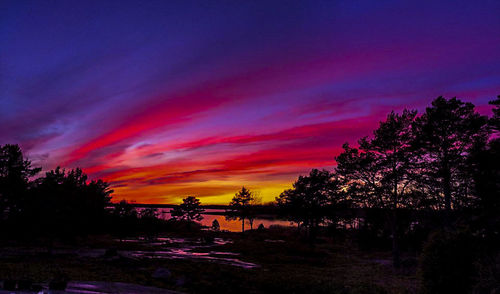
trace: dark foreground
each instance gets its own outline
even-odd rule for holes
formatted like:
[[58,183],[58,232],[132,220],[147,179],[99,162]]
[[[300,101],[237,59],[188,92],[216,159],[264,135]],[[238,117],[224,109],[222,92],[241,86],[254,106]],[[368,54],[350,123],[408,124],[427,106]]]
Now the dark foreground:
[[[240,233],[228,233],[200,232],[169,234],[154,237],[134,236],[119,240],[106,235],[75,239],[70,243],[55,243],[53,247],[41,246],[46,241],[42,240],[23,243],[5,243],[0,253],[0,278],[8,290],[17,287],[34,290],[48,289],[50,283],[53,288],[67,282],[67,292],[111,293],[115,292],[126,293],[172,293],[168,290],[190,293],[405,293],[417,292],[416,258],[407,254],[404,258],[404,266],[397,270],[392,268],[389,251],[361,250],[347,238],[324,237],[317,240],[314,246],[304,241],[293,230],[278,227],[269,230]],[[140,288],[140,286],[155,287],[151,288]]]

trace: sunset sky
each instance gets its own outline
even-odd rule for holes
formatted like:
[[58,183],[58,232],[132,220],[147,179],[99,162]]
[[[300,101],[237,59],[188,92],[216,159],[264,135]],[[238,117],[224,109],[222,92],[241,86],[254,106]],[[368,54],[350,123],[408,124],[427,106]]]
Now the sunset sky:
[[390,110],[400,110],[407,107],[421,110],[438,96],[457,97],[483,107],[500,93],[500,1],[237,1],[35,1],[5,0],[0,2],[0,144],[18,143],[34,164],[47,170],[60,165],[65,168],[82,167],[91,178],[102,178],[112,184],[115,200],[125,199],[143,203],[178,203],[184,196],[195,195],[204,203],[226,203],[243,184],[257,191],[264,201],[272,200],[298,176],[314,168],[333,168],[342,144],[369,134]]

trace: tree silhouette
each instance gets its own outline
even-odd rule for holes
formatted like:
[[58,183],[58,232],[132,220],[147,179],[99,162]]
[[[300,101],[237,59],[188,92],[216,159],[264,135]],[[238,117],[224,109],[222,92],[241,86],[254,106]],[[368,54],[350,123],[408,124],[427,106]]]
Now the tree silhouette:
[[345,182],[363,192],[362,194],[351,194],[355,197],[362,197],[371,196],[372,200],[362,199],[366,203],[370,203],[371,207],[383,208],[391,210],[391,230],[393,250],[393,262],[395,266],[399,267],[399,253],[397,209],[411,202],[407,197],[415,179],[414,171],[415,163],[413,159],[411,142],[414,142],[414,135],[412,131],[412,125],[418,112],[405,110],[401,115],[391,111],[384,122],[380,122],[379,128],[374,131],[372,140],[364,136],[359,142],[359,151],[344,145],[344,152],[336,158],[337,164],[337,173],[342,176]]
[[480,226],[484,229],[487,236],[490,237],[500,230],[500,139],[496,138],[488,143],[477,146],[471,153],[468,160],[470,169],[470,173],[473,184],[472,191],[477,197],[478,201],[473,203],[475,208],[480,209]]
[[179,220],[184,220],[190,222],[196,221],[200,221],[204,218],[201,214],[205,211],[201,206],[200,200],[193,196],[189,196],[183,199],[183,203],[173,209],[171,212],[172,217]]
[[232,199],[226,212],[226,219],[232,220],[237,219],[242,222],[242,233],[245,229],[244,227],[245,219],[249,218],[251,214],[251,205],[254,200],[254,196],[252,192],[248,189],[243,186],[241,190],[236,193]]
[[380,184],[382,179],[377,162],[376,154],[370,151],[362,152],[359,149],[351,147],[347,142],[343,146],[344,151],[335,158],[337,165],[336,172],[342,179],[342,181],[346,186],[345,190],[354,204],[363,207],[379,207],[384,206],[383,188]]
[[139,217],[141,225],[142,223],[141,231],[146,234],[146,237],[150,240],[155,240],[156,238],[157,229],[157,225],[160,221],[158,217],[159,213],[157,208],[151,207],[146,207],[148,208],[143,208],[139,213]]
[[75,231],[87,230],[98,227],[103,220],[106,213],[106,209],[110,204],[112,190],[107,183],[100,180],[88,182],[86,174],[80,169],[74,169],[67,172],[63,169],[58,167],[46,173],[44,177],[37,179],[36,184],[36,192],[37,196],[32,200],[32,206],[29,211],[31,215],[38,215],[45,223],[46,229],[58,234],[62,233],[66,234]]
[[214,231],[220,231],[220,225],[217,219],[214,219],[212,223],[211,228]]
[[489,120],[489,124],[494,131],[496,132],[500,132],[500,95],[496,97],[498,98],[497,99],[490,101],[489,104],[494,106],[493,110],[492,108],[493,115],[491,119]]
[[257,216],[258,212],[258,206],[262,204],[262,197],[256,195],[256,193],[253,193],[252,198],[249,203],[247,211],[247,217],[250,227],[251,230],[253,230],[253,225],[254,221]]
[[23,208],[21,207],[25,204],[28,191],[31,187],[30,178],[34,176],[41,171],[41,168],[33,168],[30,161],[24,158],[22,151],[18,145],[13,145],[7,144],[0,147],[0,212],[4,218],[7,218],[15,216],[19,214]]
[[158,209],[151,207],[147,208],[144,208],[144,209],[140,211],[139,216],[141,219],[145,219],[152,220],[157,219],[159,212],[158,214]]
[[125,218],[136,218],[138,215],[137,211],[134,206],[125,200],[122,200],[116,204],[113,210],[113,214],[118,217]]
[[[418,118],[415,124],[416,137],[415,146],[420,157],[420,161],[424,168],[421,172],[424,185],[430,186],[429,196],[436,190],[440,199],[444,199],[444,209],[449,213],[450,209],[466,205],[470,184],[464,171],[464,165],[468,153],[477,141],[485,141],[488,136],[486,124],[487,118],[475,112],[473,103],[465,103],[455,98],[449,99],[439,97],[432,102],[432,106],[427,108],[424,114]],[[443,207],[442,202],[439,200],[439,207]]]
[[118,235],[121,243],[131,229],[137,219],[138,215],[136,208],[130,203],[123,199],[119,202],[115,204],[112,212],[113,218],[114,216],[112,225],[114,226],[114,230]]
[[278,206],[288,216],[290,220],[307,227],[310,240],[314,240],[318,226],[325,220],[331,210],[331,207],[341,201],[340,185],[338,181],[334,179],[334,175],[328,171],[324,170],[312,169],[308,176],[300,176],[297,181],[293,184],[293,188],[286,190],[282,193],[276,199]]
[[478,198],[478,202],[473,204],[480,210],[479,221],[479,226],[484,230],[483,233],[489,239],[496,236],[496,243],[500,240],[497,233],[500,229],[500,137],[498,137],[500,130],[500,96],[495,100],[491,101],[490,104],[494,105],[493,112],[493,117],[488,121],[490,128],[495,134],[489,142],[477,141],[469,155],[468,164],[470,176],[473,181],[473,192]]

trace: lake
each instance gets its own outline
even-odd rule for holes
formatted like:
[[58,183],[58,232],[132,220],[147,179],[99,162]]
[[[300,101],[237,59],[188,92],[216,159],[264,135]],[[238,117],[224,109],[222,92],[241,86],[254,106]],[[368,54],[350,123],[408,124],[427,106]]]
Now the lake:
[[[237,220],[226,220],[224,215],[220,215],[225,211],[222,209],[205,209],[205,213],[202,214],[203,218],[200,222],[202,225],[210,227],[215,219],[219,222],[220,228],[222,230],[230,231],[235,232],[241,231],[241,221]],[[257,217],[254,221],[253,228],[255,229],[261,224],[266,228],[272,225],[291,226],[293,225],[288,221],[276,219],[265,219]],[[171,218],[170,212],[173,208],[157,208],[159,214],[159,218],[167,220]],[[245,220],[245,230],[250,229],[250,224]],[[139,208],[137,210],[139,211],[143,208]]]

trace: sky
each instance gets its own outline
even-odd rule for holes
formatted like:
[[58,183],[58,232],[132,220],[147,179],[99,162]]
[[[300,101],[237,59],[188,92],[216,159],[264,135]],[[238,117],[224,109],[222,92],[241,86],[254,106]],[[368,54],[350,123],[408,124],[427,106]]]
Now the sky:
[[500,93],[500,1],[233,1],[42,1],[2,0],[0,4],[0,144],[19,144],[32,163],[46,171],[59,166],[69,168],[81,167],[92,179],[101,178],[109,182],[115,191],[114,198],[145,203],[178,203],[188,195],[198,196],[203,204],[226,204],[242,185],[249,187],[265,201],[272,201],[300,175],[314,168],[333,169],[342,144],[370,134],[391,110],[424,109],[437,96],[457,97],[483,108]]

